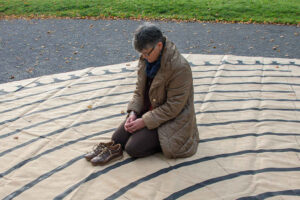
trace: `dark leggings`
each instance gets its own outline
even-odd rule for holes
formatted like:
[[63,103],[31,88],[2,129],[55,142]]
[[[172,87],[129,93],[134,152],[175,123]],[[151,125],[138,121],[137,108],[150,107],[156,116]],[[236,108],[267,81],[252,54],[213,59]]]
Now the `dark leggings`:
[[128,132],[124,129],[125,120],[118,128],[114,133],[112,137],[112,140],[122,145],[123,149],[132,157],[145,157],[155,153],[161,151],[161,149],[158,137],[157,129],[151,130],[147,129],[146,127],[135,132],[133,134]]

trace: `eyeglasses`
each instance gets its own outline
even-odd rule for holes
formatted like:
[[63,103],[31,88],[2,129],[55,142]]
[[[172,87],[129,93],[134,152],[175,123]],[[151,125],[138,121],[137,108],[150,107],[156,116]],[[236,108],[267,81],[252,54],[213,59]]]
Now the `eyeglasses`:
[[154,49],[155,49],[156,45],[147,53],[141,53],[143,56],[148,57],[150,56]]

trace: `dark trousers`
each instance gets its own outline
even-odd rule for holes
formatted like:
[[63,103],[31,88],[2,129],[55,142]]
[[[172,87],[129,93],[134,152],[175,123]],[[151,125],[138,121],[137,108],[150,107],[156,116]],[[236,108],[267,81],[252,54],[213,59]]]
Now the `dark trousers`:
[[133,133],[130,133],[125,130],[124,125],[126,121],[126,119],[118,128],[114,133],[112,137],[112,140],[122,145],[123,149],[132,157],[144,157],[161,151],[161,149],[158,137],[157,129],[151,130],[147,129],[146,127],[137,131]]

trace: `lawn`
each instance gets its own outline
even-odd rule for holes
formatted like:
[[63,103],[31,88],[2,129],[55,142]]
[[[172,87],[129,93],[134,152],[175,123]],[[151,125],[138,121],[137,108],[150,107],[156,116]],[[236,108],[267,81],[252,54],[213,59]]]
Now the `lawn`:
[[205,21],[247,22],[266,23],[295,24],[300,24],[300,0],[162,0],[158,1],[148,0],[0,0],[0,17],[9,16],[20,17],[65,17],[84,18],[88,17],[101,18],[144,19],[173,20],[171,19],[194,21],[194,20]]

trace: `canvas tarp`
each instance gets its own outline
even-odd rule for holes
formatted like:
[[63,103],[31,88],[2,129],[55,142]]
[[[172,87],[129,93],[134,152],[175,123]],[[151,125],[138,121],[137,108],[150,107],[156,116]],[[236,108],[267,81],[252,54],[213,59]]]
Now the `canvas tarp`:
[[125,153],[122,159],[105,166],[93,166],[83,158],[84,154],[92,149],[95,144],[108,141],[116,128],[124,120],[127,104],[135,87],[137,62],[132,62],[100,67],[91,67],[83,70],[0,84],[0,199],[70,199],[74,200],[111,199],[229,199],[234,199],[255,197],[259,199],[300,199],[300,59],[289,59],[219,55],[186,54],[185,56],[192,66],[195,92],[194,96],[200,140],[197,153],[193,157],[182,159],[166,159],[161,152],[146,158],[132,159]]

